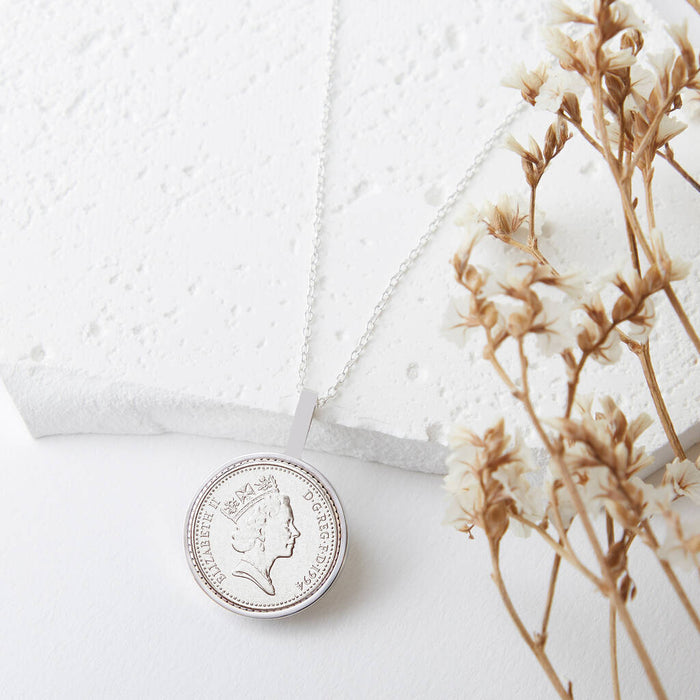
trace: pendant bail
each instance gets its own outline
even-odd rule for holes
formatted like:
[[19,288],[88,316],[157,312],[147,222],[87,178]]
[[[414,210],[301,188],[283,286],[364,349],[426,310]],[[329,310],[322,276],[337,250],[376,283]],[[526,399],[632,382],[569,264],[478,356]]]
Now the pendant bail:
[[300,459],[303,451],[313,416],[317,403],[317,393],[311,390],[304,388],[301,392],[293,420],[289,436],[286,450],[286,454],[295,458]]

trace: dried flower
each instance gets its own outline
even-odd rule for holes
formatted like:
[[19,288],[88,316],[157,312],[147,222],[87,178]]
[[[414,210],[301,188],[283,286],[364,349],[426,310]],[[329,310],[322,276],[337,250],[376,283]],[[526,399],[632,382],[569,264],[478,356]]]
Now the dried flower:
[[588,75],[592,56],[587,52],[586,47],[583,42],[575,40],[558,29],[550,27],[543,30],[543,33],[548,51],[559,60],[560,65],[564,70],[576,72],[583,76]]
[[692,74],[698,71],[698,63],[696,54],[694,49],[688,38],[688,23],[686,19],[680,25],[673,25],[668,28],[668,32],[671,37],[678,48],[686,69],[687,74]]
[[655,309],[653,300],[648,296],[643,302],[638,312],[633,315],[623,325],[626,335],[632,340],[638,343],[645,343],[648,339],[654,323],[655,315]]
[[522,62],[515,66],[511,72],[501,80],[503,86],[520,90],[523,99],[533,105],[535,104],[540,88],[547,78],[547,68],[545,64],[541,64],[532,71],[528,71]]
[[548,23],[553,25],[570,23],[595,24],[593,19],[575,11],[561,0],[555,0],[549,5]]
[[535,333],[540,351],[547,356],[558,354],[570,345],[571,341],[570,307],[564,301],[556,302],[551,299],[542,299],[540,309],[533,320],[531,331]]
[[629,479],[629,486],[638,505],[639,509],[645,517],[667,513],[670,509],[674,494],[673,488],[668,484],[664,484],[656,486],[643,481],[638,477],[634,476]]
[[623,68],[631,67],[636,62],[636,57],[632,49],[624,49],[617,51],[604,51],[600,61],[603,72],[611,72],[618,71]]
[[665,466],[665,479],[670,481],[673,489],[678,496],[686,496],[696,503],[700,505],[700,470],[696,464],[687,459],[683,460],[676,459]]
[[613,322],[617,325],[624,325],[626,334],[634,340],[641,343],[646,342],[654,322],[655,315],[654,306],[651,296],[656,292],[663,288],[666,283],[666,275],[653,264],[643,278],[632,268],[616,273],[612,279],[613,283],[622,293],[615,302],[611,314]]
[[581,308],[588,315],[579,325],[576,330],[576,337],[579,348],[601,364],[611,364],[617,362],[621,354],[621,347],[619,336],[615,330],[613,324],[608,317],[599,294],[595,293],[582,303]]
[[456,297],[451,299],[446,311],[443,321],[441,329],[444,336],[459,347],[464,347],[469,331],[474,328],[478,327],[478,323],[472,320],[472,316],[471,305],[469,299],[462,297]]
[[643,67],[637,62],[630,67],[630,83],[632,94],[635,99],[635,104],[642,109],[656,83],[656,78],[650,71]]
[[539,93],[535,101],[536,108],[556,113],[560,110],[563,101],[566,95],[575,97],[577,101],[584,93],[586,89],[586,83],[577,73],[561,70],[551,71],[546,80],[540,87]]
[[447,461],[449,471],[443,484],[450,495],[446,522],[465,532],[469,532],[476,526],[484,529],[489,537],[498,541],[509,527],[509,514],[520,514],[527,518],[538,518],[542,511],[541,496],[527,478],[527,474],[535,470],[530,456],[519,438],[513,440],[505,433],[503,420],[485,431],[484,436],[478,436],[466,429],[453,429],[452,450]]
[[461,424],[457,423],[452,425],[448,433],[448,444],[451,450],[456,451],[465,446],[471,455],[475,450],[474,443],[478,438],[472,430]]
[[667,517],[667,528],[665,540],[656,553],[660,558],[667,561],[671,564],[685,570],[697,569],[700,555],[700,520],[683,523],[677,514],[673,514],[671,517]]
[[470,203],[468,203],[459,210],[454,219],[454,223],[458,226],[466,229],[469,238],[472,238],[472,226],[477,225],[477,232],[480,227],[480,216],[478,210]]
[[655,145],[657,150],[668,143],[673,138],[684,131],[687,127],[687,125],[672,117],[664,115],[662,118],[657,131],[657,135],[655,141]]
[[519,231],[528,218],[527,213],[528,209],[527,205],[521,198],[506,194],[502,194],[496,204],[487,201],[480,212],[481,219],[486,226],[489,234],[498,237],[510,237]]
[[648,53],[645,58],[656,74],[655,82],[657,82],[659,77],[668,76],[672,71],[676,58],[676,54],[673,49],[668,48],[658,53]]
[[608,16],[603,19],[602,23],[604,36],[611,37],[616,35],[626,29],[643,30],[643,22],[635,12],[630,5],[619,1],[607,4]]
[[547,494],[548,500],[546,507],[546,515],[549,520],[556,522],[560,522],[564,529],[568,529],[573,521],[577,512],[570,494],[563,484],[560,478],[554,478],[550,468],[545,483],[545,489]]
[[606,396],[599,400],[600,410],[593,412],[592,405],[582,406],[583,411],[580,419],[564,418],[553,418],[548,421],[569,443],[564,453],[564,459],[568,466],[574,470],[591,467],[598,467],[610,470],[619,480],[626,480],[654,462],[652,457],[647,455],[643,447],[637,447],[635,443],[644,430],[651,425],[651,418],[644,412],[630,422],[611,397]]
[[[595,468],[579,467],[571,474],[580,497],[588,513],[597,514],[604,508],[605,501],[612,488],[609,474],[605,469]],[[546,480],[546,487],[549,498],[547,513],[550,518],[554,518],[553,511],[557,510],[563,526],[567,529],[577,514],[571,495],[565,487],[561,479],[561,474],[556,462],[552,460],[549,465]]]
[[[532,482],[529,475],[537,470],[529,450],[525,445],[520,436],[516,434],[510,459],[499,466],[493,473],[493,477],[501,483],[505,491],[513,500],[513,508],[519,513],[532,522],[538,522],[544,515],[544,500],[542,492]],[[530,531],[522,530],[521,534],[528,535]]]
[[567,124],[563,118],[559,117],[555,122],[548,127],[545,135],[544,144],[542,150],[534,138],[530,135],[527,148],[521,145],[512,135],[507,136],[504,146],[521,156],[521,162],[527,184],[532,189],[536,188],[540,180],[551,161],[559,154],[570,137]]
[[634,54],[638,55],[641,51],[644,45],[644,38],[641,29],[634,28],[630,28],[621,35],[620,42],[620,47],[624,49],[631,49]]
[[662,278],[668,282],[682,280],[689,274],[691,265],[688,261],[677,259],[671,259],[666,249],[662,233],[656,228],[651,230],[651,246],[654,258],[655,264],[661,271]]
[[449,470],[444,482],[446,489],[450,495],[444,523],[455,527],[460,531],[469,533],[474,526],[475,514],[483,510],[484,502],[484,492],[478,479],[471,467],[476,458],[476,450],[468,445],[462,445],[454,450],[450,455],[448,463]]

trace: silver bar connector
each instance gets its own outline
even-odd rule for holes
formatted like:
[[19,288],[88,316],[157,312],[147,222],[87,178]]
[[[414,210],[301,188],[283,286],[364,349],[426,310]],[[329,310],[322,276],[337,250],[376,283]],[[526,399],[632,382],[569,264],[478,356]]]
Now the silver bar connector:
[[300,459],[304,448],[317,402],[317,393],[308,389],[303,389],[300,395],[291,428],[287,445],[286,454],[295,458]]

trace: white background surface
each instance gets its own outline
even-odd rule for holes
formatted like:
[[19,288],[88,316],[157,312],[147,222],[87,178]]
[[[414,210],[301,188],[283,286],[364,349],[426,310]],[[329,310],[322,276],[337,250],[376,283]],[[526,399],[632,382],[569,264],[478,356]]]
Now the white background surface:
[[[2,475],[0,538],[0,698],[24,698],[454,698],[538,700],[555,696],[501,607],[487,570],[488,552],[482,537],[472,542],[441,524],[443,501],[440,478],[328,455],[307,455],[333,483],[343,502],[351,538],[347,563],[333,587],[315,606],[289,619],[270,621],[244,619],[217,606],[197,587],[187,567],[182,541],[184,518],[190,499],[211,471],[234,456],[258,447],[224,440],[171,435],[155,437],[76,436],[31,440],[4,392],[0,396]],[[564,565],[555,602],[549,644],[555,666],[573,680],[577,699],[610,697],[606,648],[607,612],[599,598]],[[631,566],[640,591],[631,608],[671,698],[693,700],[700,682],[697,635],[668,591],[658,567],[644,555]],[[539,626],[550,563],[549,553],[533,539],[504,546],[505,575],[530,630]],[[641,670],[623,639],[621,646],[621,672],[624,697],[640,700],[651,697]],[[697,606],[700,602],[697,577],[681,577]]]
[[[297,342],[286,343],[301,319],[319,90],[322,3],[256,3],[264,20],[236,30],[249,41],[249,63],[236,63],[241,47],[225,40],[230,29],[215,12],[204,25],[181,4],[104,5],[66,2],[53,6],[17,2],[6,7],[3,60],[12,74],[4,84],[2,244],[2,330],[5,371],[22,373],[26,416],[57,428],[153,431],[184,427],[193,408],[202,409],[201,431],[235,434],[229,408],[249,371],[259,379],[239,395],[252,407],[291,411]],[[326,454],[308,455],[337,487],[352,535],[346,569],[323,600],[294,619],[269,622],[241,619],[212,604],[191,579],[182,548],[182,526],[191,497],[211,471],[234,456],[270,446],[188,436],[131,437],[79,436],[31,440],[4,390],[0,395],[0,562],[0,696],[12,698],[357,698],[548,698],[553,693],[506,616],[488,576],[486,546],[440,526],[443,504],[439,478]],[[346,92],[338,158],[333,170],[337,225],[358,227],[373,219],[398,237],[369,237],[367,258],[387,265],[363,269],[362,292],[328,297],[315,373],[332,377],[337,356],[352,341],[399,254],[394,242],[413,243],[415,219],[427,220],[467,159],[474,125],[464,114],[478,99],[455,109],[455,85],[480,66],[458,65],[465,47],[454,2],[440,9],[426,3],[425,43],[415,42],[420,21],[396,2],[371,32]],[[440,368],[463,357],[435,335],[450,286],[444,263],[458,240],[454,231],[431,253],[421,274],[402,291],[401,304],[420,298],[412,324],[397,313],[328,419],[421,440],[461,409],[468,395],[471,414],[485,412],[479,392],[438,376],[426,362],[439,348]],[[564,566],[550,633],[550,649],[558,671],[572,678],[577,698],[608,697],[607,613],[590,589]],[[632,567],[640,592],[631,608],[671,697],[691,700],[700,684],[697,637],[652,562],[642,556]],[[506,575],[529,629],[539,626],[550,556],[534,539],[521,548],[505,547]],[[237,246],[255,230],[257,243],[275,249],[290,220],[296,276],[268,289],[245,266],[258,261],[260,251]],[[268,192],[247,181],[246,160],[234,158],[231,120],[248,99],[276,117],[258,124],[248,116],[250,157],[264,165]],[[625,698],[650,698],[641,668],[623,641],[621,671]],[[695,423],[693,387],[682,372],[665,376],[685,426]],[[231,297],[266,294],[264,306],[291,299],[277,327]],[[399,145],[353,142],[373,118],[396,129]],[[336,337],[333,303],[344,310],[353,332]],[[493,161],[478,192],[492,195],[500,161]],[[298,93],[294,118],[278,107],[286,91]],[[171,114],[160,110],[180,84],[188,88]],[[665,215],[677,213],[676,186],[668,179]],[[403,89],[395,80],[414,59],[414,76]],[[374,21],[361,9],[355,9],[356,33]],[[329,250],[329,264],[341,268],[347,250]],[[700,604],[696,577],[683,577],[696,604]],[[295,220],[279,183],[291,183]],[[401,53],[401,44],[424,47],[425,56]],[[386,25],[397,30],[394,47],[384,45]],[[527,39],[517,27],[502,27],[504,37]],[[383,401],[364,389],[384,381]],[[270,51],[280,59],[266,74],[263,60]],[[435,110],[420,111],[428,85]],[[580,222],[583,209],[553,215]],[[468,379],[492,386],[492,375],[477,373]],[[220,97],[216,119],[206,99]],[[418,364],[415,380],[405,382],[410,364]],[[260,89],[274,79],[282,94]],[[274,19],[282,6],[294,21]],[[234,191],[247,203],[237,212]],[[229,226],[240,237],[220,238]],[[361,181],[369,167],[378,180]],[[303,178],[290,164],[304,162]],[[314,40],[300,41],[299,26]],[[380,72],[383,51],[391,64]],[[579,240],[577,255],[591,250]]]

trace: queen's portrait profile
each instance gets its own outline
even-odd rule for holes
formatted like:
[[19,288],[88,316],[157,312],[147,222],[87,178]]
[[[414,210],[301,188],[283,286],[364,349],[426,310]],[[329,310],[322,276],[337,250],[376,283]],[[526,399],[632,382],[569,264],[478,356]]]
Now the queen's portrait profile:
[[233,522],[232,543],[233,549],[242,555],[231,575],[249,580],[270,596],[275,595],[275,587],[272,581],[270,572],[276,560],[280,558],[288,558],[292,556],[296,540],[301,534],[294,524],[294,518],[289,497],[280,493],[274,477],[264,476],[254,483],[246,483],[241,490],[235,490],[235,496],[220,505],[221,512]]

